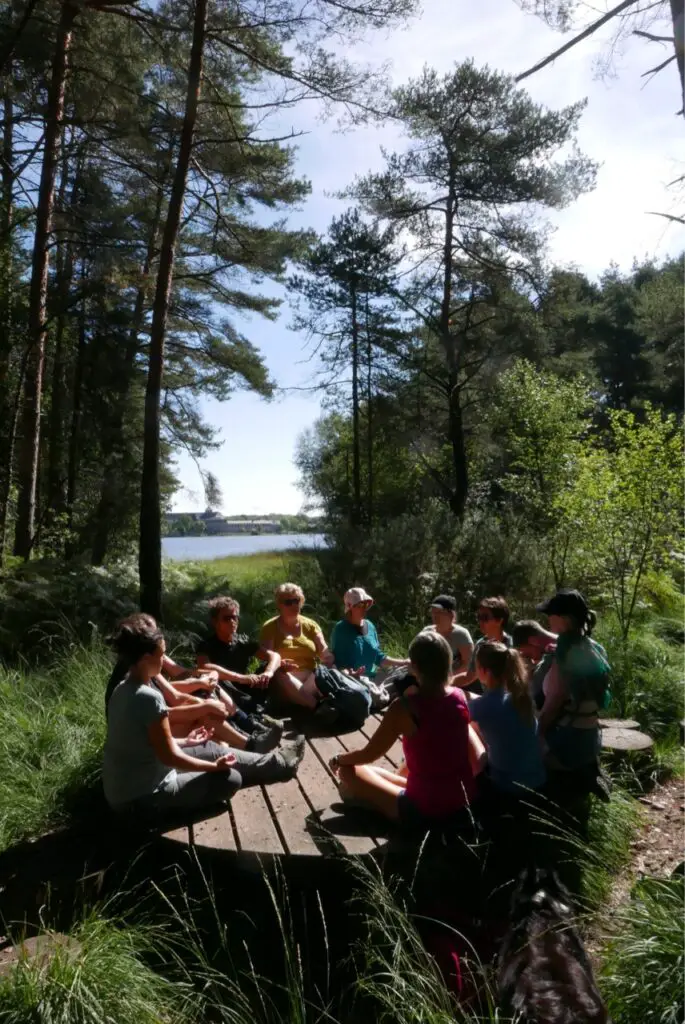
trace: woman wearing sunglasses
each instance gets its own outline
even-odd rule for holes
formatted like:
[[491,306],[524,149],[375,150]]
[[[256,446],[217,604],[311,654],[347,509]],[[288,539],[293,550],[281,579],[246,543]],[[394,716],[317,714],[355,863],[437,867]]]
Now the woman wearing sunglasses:
[[276,675],[275,680],[283,697],[292,703],[314,710],[321,699],[315,681],[314,672],[319,662],[330,667],[334,662],[334,658],[326,643],[321,629],[316,622],[301,615],[305,599],[302,589],[293,583],[285,583],[276,588],[275,595],[278,615],[263,624],[260,635],[260,645],[267,654],[273,652],[280,657],[280,668]]
[[452,680],[453,685],[471,689],[475,693],[482,693],[483,689],[478,680],[477,669],[477,656],[479,648],[486,641],[500,643],[509,649],[513,644],[512,637],[505,631],[510,615],[508,604],[502,596],[482,598],[478,606],[477,617],[478,625],[482,635],[480,639],[475,644],[469,665],[467,670],[456,674]]

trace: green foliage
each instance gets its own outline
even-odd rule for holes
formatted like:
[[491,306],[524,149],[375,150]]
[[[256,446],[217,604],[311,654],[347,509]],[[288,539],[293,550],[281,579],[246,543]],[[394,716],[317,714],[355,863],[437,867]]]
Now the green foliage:
[[105,735],[104,688],[111,669],[110,662],[101,646],[79,647],[56,658],[50,668],[33,671],[0,669],[0,850],[24,838],[34,836],[66,821],[76,808],[92,801],[99,803],[98,791],[102,750]]
[[5,1024],[104,1024],[186,1024],[195,1018],[191,993],[187,985],[171,983],[147,965],[144,958],[162,953],[159,930],[132,925],[122,928],[94,912],[75,928],[67,943],[48,933],[41,937],[42,949],[34,959],[24,958],[0,979],[0,1017]]
[[623,639],[627,639],[638,600],[642,594],[645,574],[659,572],[667,565],[670,552],[679,546],[682,535],[683,476],[683,438],[674,417],[647,406],[641,420],[629,411],[610,410],[607,433],[594,438],[577,453],[573,485],[557,498],[555,505],[561,533],[570,548],[567,564],[567,573],[594,579],[595,592],[607,592],[621,628]]
[[619,909],[613,923],[616,933],[604,951],[602,960],[601,983],[612,1019],[618,1024],[680,1024],[683,1018],[683,922],[685,915],[685,882],[681,876],[668,879],[646,878],[636,884],[627,905]]
[[[505,491],[513,496],[529,528],[551,536],[557,520],[556,504],[560,497],[562,502],[574,478],[575,464],[588,430],[588,414],[591,408],[591,398],[587,384],[580,379],[567,381],[551,373],[536,370],[530,362],[520,360],[500,375],[488,414],[489,425],[493,435],[500,439],[500,457],[505,458],[506,472],[499,482]],[[556,552],[552,550],[550,557],[556,573],[557,565]]]

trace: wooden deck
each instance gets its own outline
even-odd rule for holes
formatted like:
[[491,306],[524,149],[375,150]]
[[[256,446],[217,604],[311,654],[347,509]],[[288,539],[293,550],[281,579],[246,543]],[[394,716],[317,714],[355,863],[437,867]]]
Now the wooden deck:
[[[285,783],[247,788],[238,792],[226,812],[202,822],[166,833],[165,838],[177,843],[194,846],[198,851],[214,850],[263,859],[288,857],[311,858],[351,855],[370,855],[384,847],[393,832],[392,827],[369,813],[344,809],[328,761],[337,753],[362,747],[380,724],[379,716],[371,716],[361,730],[336,736],[308,735],[304,759],[295,778]],[[383,760],[387,768],[397,768],[403,756],[399,740]],[[298,730],[306,732],[306,721],[298,723]]]

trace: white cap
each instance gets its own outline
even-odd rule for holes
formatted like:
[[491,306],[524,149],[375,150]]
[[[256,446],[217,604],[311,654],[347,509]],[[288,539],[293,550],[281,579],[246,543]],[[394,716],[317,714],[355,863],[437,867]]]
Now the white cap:
[[347,610],[359,604],[368,602],[372,604],[374,599],[362,588],[351,588],[344,594],[344,601],[345,609]]

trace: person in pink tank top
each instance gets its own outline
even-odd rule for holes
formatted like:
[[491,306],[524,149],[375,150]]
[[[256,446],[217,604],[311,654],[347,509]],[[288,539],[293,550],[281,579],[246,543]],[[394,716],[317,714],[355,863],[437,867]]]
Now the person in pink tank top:
[[[416,636],[409,649],[411,669],[419,684],[418,693],[395,701],[385,714],[378,729],[363,749],[336,755],[329,764],[338,776],[342,800],[363,804],[378,811],[389,818],[412,825],[450,818],[471,802],[476,793],[475,775],[485,766],[485,748],[470,726],[468,705],[462,691],[449,685],[452,666],[452,653],[448,643],[437,632]],[[382,757],[401,736],[406,764],[396,774],[372,763]]]

